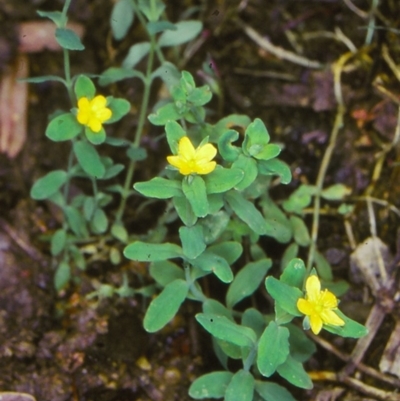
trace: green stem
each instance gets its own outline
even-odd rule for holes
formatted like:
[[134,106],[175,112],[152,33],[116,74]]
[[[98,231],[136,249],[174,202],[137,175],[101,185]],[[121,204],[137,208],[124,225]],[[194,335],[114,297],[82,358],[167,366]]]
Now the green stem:
[[63,7],[62,12],[63,19],[64,19],[66,23],[67,19],[66,16],[71,3],[71,0],[66,0]]
[[243,368],[245,371],[249,371],[251,368],[255,360],[256,354],[257,356],[258,343],[255,343],[251,349],[249,354],[243,364]]
[[[144,83],[144,92],[139,117],[138,123],[133,143],[133,147],[138,148],[140,144],[148,108],[150,95],[151,83],[152,83],[151,76],[153,66],[155,49],[156,49],[155,37],[152,34],[151,39],[151,44],[147,66],[146,75]],[[126,202],[128,197],[129,190],[131,186],[136,163],[135,161],[131,160],[128,169],[126,177],[122,194],[121,201],[119,208],[116,215],[116,222],[120,223],[126,206]]]
[[73,106],[75,103],[75,94],[74,96],[72,81],[70,71],[70,61],[69,52],[67,49],[63,49],[64,60],[64,64],[65,80],[66,86],[71,103]]
[[193,296],[200,302],[205,302],[208,298],[200,291],[198,289],[195,284],[190,274],[191,272],[191,266],[187,263],[184,264],[185,277],[186,281]]

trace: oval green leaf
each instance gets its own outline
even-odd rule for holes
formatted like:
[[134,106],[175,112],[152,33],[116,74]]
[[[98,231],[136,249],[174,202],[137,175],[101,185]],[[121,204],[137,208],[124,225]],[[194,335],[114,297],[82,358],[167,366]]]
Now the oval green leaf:
[[83,125],[79,124],[76,118],[73,114],[69,113],[65,113],[56,117],[51,121],[47,127],[45,134],[48,138],[56,142],[69,140],[77,136],[81,132],[83,131]]
[[231,372],[223,371],[216,371],[211,373],[203,375],[195,380],[191,385],[189,389],[189,394],[192,398],[197,399],[220,398],[224,397],[225,392],[228,385],[231,380],[233,375]]
[[123,254],[127,258],[133,260],[145,262],[150,262],[161,261],[174,258],[181,257],[183,256],[182,249],[178,245],[170,243],[158,244],[145,243],[140,241],[137,241],[125,247]]
[[49,173],[35,182],[35,183],[31,189],[30,194],[31,198],[38,200],[43,200],[49,198],[53,195],[66,183],[67,179],[67,173],[62,170],[57,170]]
[[188,293],[188,285],[184,280],[178,279],[168,284],[163,290],[150,304],[145,315],[143,324],[146,331],[151,332],[156,332],[162,328],[174,317],[183,301],[184,301]]
[[92,145],[86,141],[76,141],[73,146],[74,152],[76,156],[79,163],[84,171],[89,175],[93,177],[100,178],[104,176],[105,172],[105,168],[96,149]]

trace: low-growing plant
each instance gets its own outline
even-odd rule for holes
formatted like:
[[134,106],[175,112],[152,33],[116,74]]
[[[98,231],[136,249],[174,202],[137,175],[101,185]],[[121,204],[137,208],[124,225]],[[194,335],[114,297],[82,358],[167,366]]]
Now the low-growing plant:
[[[30,82],[58,81],[66,87],[72,110],[53,113],[45,134],[52,141],[69,143],[71,148],[67,169],[49,172],[32,186],[31,197],[37,200],[49,200],[60,208],[64,217],[63,224],[50,238],[50,248],[56,265],[55,286],[57,290],[64,289],[75,275],[74,268],[86,269],[85,252],[90,252],[94,258],[108,256],[112,263],[119,264],[122,255],[131,260],[149,263],[149,273],[155,283],[141,288],[131,288],[125,274],[120,288],[107,283],[101,284],[87,297],[138,296],[152,297],[144,318],[144,328],[149,332],[159,331],[173,319],[184,302],[198,302],[202,311],[194,317],[212,338],[212,347],[222,367],[197,379],[190,385],[189,394],[195,399],[223,398],[227,401],[286,401],[295,400],[286,388],[268,379],[276,373],[296,387],[311,389],[312,382],[303,365],[317,349],[303,331],[310,329],[316,335],[323,329],[343,337],[359,338],[367,333],[365,327],[347,317],[339,310],[337,296],[345,290],[343,283],[335,284],[329,264],[323,256],[314,250],[316,269],[306,266],[298,256],[299,246],[310,246],[310,237],[304,218],[304,211],[318,192],[318,187],[303,185],[279,206],[269,194],[272,184],[291,182],[289,165],[278,159],[283,146],[271,142],[268,130],[259,118],[252,120],[246,115],[231,114],[212,124],[205,106],[213,99],[209,85],[197,86],[191,73],[182,71],[164,58],[163,48],[181,45],[195,38],[201,30],[202,24],[194,19],[172,23],[164,18],[165,4],[160,0],[120,0],[114,5],[111,21],[114,37],[117,41],[125,37],[136,16],[146,29],[149,40],[132,46],[121,67],[111,67],[98,77],[101,86],[130,78],[140,79],[144,89],[136,133],[133,141],[108,136],[103,125],[117,122],[131,110],[126,100],[100,95],[88,74],[70,77],[69,50],[85,50],[79,37],[67,27],[67,13],[70,1],[66,0],[63,12],[38,12],[43,17],[50,18],[56,25],[56,38],[64,52],[65,78],[50,76],[31,78]],[[170,151],[158,176],[131,186],[137,161],[145,163],[147,153],[140,143],[147,116],[150,123],[163,128]],[[165,201],[165,213],[146,235],[128,233],[124,223],[124,211],[131,196]],[[130,160],[124,184],[105,186],[102,181],[118,176],[126,167],[99,153],[100,145],[124,147]],[[273,262],[259,242],[264,235],[289,245],[283,255],[280,277],[267,276]],[[267,308],[243,307],[243,300],[253,296],[262,284],[274,305],[274,313],[264,314]],[[160,78],[169,90],[170,98],[158,103],[149,115],[150,90],[155,78]],[[85,178],[91,183],[92,193],[70,196],[70,181],[76,178]],[[226,289],[224,297],[205,293],[204,284],[206,276],[215,276]],[[318,194],[327,200],[342,201],[349,190],[342,185],[334,185]],[[167,223],[178,227],[179,243],[167,242]],[[104,209],[119,194],[120,204],[114,214]],[[229,359],[239,360],[242,367],[234,372],[229,369]],[[146,56],[148,61],[145,73],[134,68]],[[218,81],[209,75],[216,93]],[[298,317],[303,320],[303,330],[298,325]],[[159,66],[154,68],[157,58]]]

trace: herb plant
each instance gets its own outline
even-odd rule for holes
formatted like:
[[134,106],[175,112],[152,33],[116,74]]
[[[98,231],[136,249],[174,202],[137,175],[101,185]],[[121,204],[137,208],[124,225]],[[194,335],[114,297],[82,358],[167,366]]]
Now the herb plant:
[[[125,275],[119,289],[107,283],[101,285],[88,297],[139,296],[151,297],[144,319],[144,328],[149,332],[156,332],[168,324],[185,302],[198,302],[201,312],[195,315],[197,321],[212,339],[212,347],[222,367],[195,379],[188,392],[193,399],[223,398],[227,401],[289,401],[295,399],[286,388],[268,379],[276,373],[293,385],[305,389],[312,388],[312,382],[303,365],[315,351],[315,345],[303,331],[311,329],[315,335],[323,329],[343,337],[359,338],[367,333],[365,327],[347,317],[339,310],[337,296],[343,288],[335,284],[329,265],[316,250],[313,254],[317,269],[305,265],[298,257],[299,246],[310,246],[310,237],[302,213],[317,193],[317,187],[302,186],[283,203],[283,210],[269,195],[272,183],[288,184],[292,178],[288,165],[278,158],[283,147],[271,142],[268,130],[260,119],[234,113],[210,124],[206,106],[213,97],[209,85],[197,86],[191,72],[180,70],[163,56],[163,48],[179,46],[195,38],[203,27],[199,21],[189,20],[172,23],[166,20],[163,1],[120,0],[114,5],[111,23],[115,40],[124,39],[136,16],[146,29],[148,41],[134,44],[120,67],[111,67],[98,77],[100,86],[131,78],[140,79],[144,88],[136,134],[132,141],[108,136],[104,125],[117,122],[131,110],[127,100],[101,95],[87,74],[70,77],[69,52],[85,50],[79,38],[67,26],[67,13],[70,1],[66,0],[63,12],[38,12],[56,23],[56,37],[64,52],[65,78],[50,76],[31,78],[30,82],[57,81],[65,86],[71,102],[71,110],[57,112],[52,116],[45,135],[54,142],[66,141],[71,149],[67,169],[49,172],[32,186],[31,197],[37,200],[48,200],[60,208],[64,216],[63,225],[52,235],[50,246],[55,263],[55,288],[63,290],[75,276],[74,269],[85,269],[84,246],[91,242],[95,254],[107,250],[111,262],[118,264],[121,258],[120,249],[127,259],[149,263],[149,273],[155,282],[152,286],[131,288]],[[148,153],[140,144],[146,117],[149,123],[163,128],[170,150],[159,175],[147,181],[132,183],[137,161],[145,162]],[[124,222],[124,212],[131,196],[165,201],[165,216],[145,236],[127,232]],[[264,235],[288,245],[282,263],[279,278],[267,275],[273,262],[258,241]],[[126,167],[101,154],[99,145],[124,147],[130,160],[123,185],[104,186],[102,181],[118,176]],[[266,306],[259,310],[253,307],[243,308],[241,301],[252,296],[263,285],[273,302],[274,313],[265,314]],[[160,78],[169,90],[170,98],[156,105],[149,115],[150,89],[156,78]],[[218,301],[204,291],[204,280],[212,274],[226,289],[224,302]],[[70,196],[70,181],[76,178],[85,178],[91,183],[92,193]],[[322,190],[321,197],[341,201],[346,194],[346,187],[340,185]],[[168,222],[178,225],[179,243],[166,241]],[[106,207],[117,194],[120,200],[119,207],[110,213]],[[229,369],[229,359],[239,360],[242,367],[234,372]],[[145,57],[148,61],[145,73],[134,68]],[[218,94],[218,83],[209,74],[208,79]],[[303,319],[303,329],[298,326],[299,318]]]

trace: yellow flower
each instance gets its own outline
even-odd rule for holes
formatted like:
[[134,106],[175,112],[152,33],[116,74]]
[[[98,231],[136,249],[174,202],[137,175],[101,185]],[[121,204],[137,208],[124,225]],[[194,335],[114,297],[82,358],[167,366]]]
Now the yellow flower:
[[335,326],[342,326],[346,323],[333,311],[337,308],[338,302],[336,296],[328,290],[321,291],[321,285],[317,276],[312,275],[307,278],[306,285],[306,298],[300,298],[297,302],[297,307],[299,311],[309,317],[311,329],[314,334],[319,334],[324,324]]
[[94,132],[97,133],[102,130],[102,123],[110,119],[112,115],[112,111],[108,108],[106,106],[107,101],[105,97],[101,95],[99,95],[90,100],[86,97],[83,97],[78,100],[78,108],[77,119],[79,123],[88,127]]
[[186,135],[180,139],[178,146],[178,156],[168,156],[167,161],[173,166],[179,169],[179,172],[183,175],[188,175],[194,173],[203,175],[211,173],[216,168],[216,162],[211,160],[216,156],[217,152],[216,148],[212,144],[208,143],[195,149],[190,140]]

